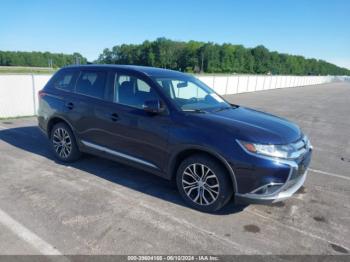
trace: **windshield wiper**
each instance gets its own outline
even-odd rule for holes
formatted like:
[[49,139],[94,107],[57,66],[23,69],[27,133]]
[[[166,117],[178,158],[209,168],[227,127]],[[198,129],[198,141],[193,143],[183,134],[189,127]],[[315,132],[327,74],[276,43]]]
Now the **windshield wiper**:
[[202,113],[206,113],[206,112],[200,109],[184,109],[181,111],[188,112]]
[[219,109],[214,110],[214,112],[217,112],[230,109],[235,109],[239,107],[238,105],[230,104],[230,106],[226,106],[218,108]]
[[221,107],[213,111],[216,112],[217,112],[230,109],[233,107]]

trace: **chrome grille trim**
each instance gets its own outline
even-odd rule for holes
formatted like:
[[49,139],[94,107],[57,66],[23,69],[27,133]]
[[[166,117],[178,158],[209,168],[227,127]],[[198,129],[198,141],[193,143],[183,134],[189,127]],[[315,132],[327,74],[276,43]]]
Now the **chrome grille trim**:
[[292,143],[291,144],[292,147],[295,148],[296,151],[291,154],[290,158],[296,159],[302,156],[306,153],[311,149],[311,146],[309,140],[305,135],[303,138],[296,142]]
[[305,147],[305,143],[303,139],[301,139],[301,140],[291,145],[295,146],[293,147],[299,150],[300,149]]

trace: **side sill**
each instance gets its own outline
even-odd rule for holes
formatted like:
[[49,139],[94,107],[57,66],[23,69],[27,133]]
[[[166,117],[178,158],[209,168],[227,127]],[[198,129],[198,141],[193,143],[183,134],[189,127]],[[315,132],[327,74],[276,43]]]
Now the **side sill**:
[[98,145],[84,140],[81,140],[81,143],[86,146],[100,151],[115,156],[132,161],[152,168],[155,169],[159,170],[159,168],[155,165],[146,161],[143,160],[126,154]]

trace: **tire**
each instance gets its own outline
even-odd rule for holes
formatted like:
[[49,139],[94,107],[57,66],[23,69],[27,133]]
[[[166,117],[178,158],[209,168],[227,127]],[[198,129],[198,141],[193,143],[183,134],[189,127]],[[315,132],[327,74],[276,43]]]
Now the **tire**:
[[225,206],[231,198],[233,193],[233,189],[231,180],[227,171],[217,160],[204,154],[197,154],[184,159],[178,168],[176,178],[177,186],[180,194],[187,204],[193,208],[205,212],[213,212],[217,211]]
[[[66,162],[74,162],[80,158],[81,154],[77,145],[75,137],[73,133],[68,125],[62,122],[55,124],[51,131],[50,138],[51,145],[55,156],[59,161]],[[63,144],[64,147],[62,147],[62,142]]]

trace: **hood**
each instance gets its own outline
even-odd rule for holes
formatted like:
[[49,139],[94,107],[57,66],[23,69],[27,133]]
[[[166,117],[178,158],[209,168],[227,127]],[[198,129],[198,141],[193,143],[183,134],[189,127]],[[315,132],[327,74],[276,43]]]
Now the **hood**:
[[302,135],[300,128],[295,124],[285,119],[255,110],[243,107],[239,107],[230,109],[218,111],[218,112],[213,111],[202,114],[197,114],[197,116],[208,118],[221,126],[231,133],[232,131],[237,139],[264,144],[286,144],[294,142],[299,139]]

